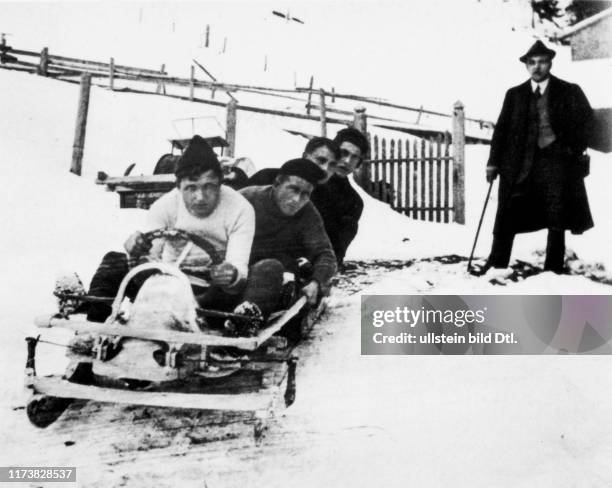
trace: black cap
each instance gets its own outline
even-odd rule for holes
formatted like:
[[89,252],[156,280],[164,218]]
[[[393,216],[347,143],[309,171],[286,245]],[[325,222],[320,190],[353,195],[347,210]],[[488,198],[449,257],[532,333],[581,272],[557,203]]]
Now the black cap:
[[314,186],[318,185],[327,176],[326,172],[310,160],[302,158],[293,159],[286,162],[282,165],[279,171],[279,175],[292,176],[297,176],[309,182]]
[[176,165],[175,174],[178,179],[197,175],[205,172],[211,170],[221,178],[222,174],[221,166],[216,155],[211,146],[207,143],[205,139],[196,134],[190,141],[187,146]]
[[556,53],[555,51],[549,48],[541,41],[537,40],[524,55],[519,58],[522,63],[526,62],[528,58],[532,56],[545,55],[549,56],[551,60],[555,57]]
[[339,146],[344,142],[349,142],[353,144],[359,148],[361,152],[361,156],[364,158],[366,157],[369,151],[369,143],[366,137],[358,130],[349,126],[348,128],[342,129],[337,133],[333,141]]

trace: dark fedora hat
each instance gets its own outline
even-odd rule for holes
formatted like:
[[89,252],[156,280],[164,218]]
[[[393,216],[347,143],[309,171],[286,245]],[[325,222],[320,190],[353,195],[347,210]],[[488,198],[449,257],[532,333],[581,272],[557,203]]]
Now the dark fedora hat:
[[518,59],[523,63],[525,63],[529,57],[536,56],[545,55],[549,56],[551,60],[555,57],[556,53],[554,50],[550,49],[541,41],[537,40],[524,55]]

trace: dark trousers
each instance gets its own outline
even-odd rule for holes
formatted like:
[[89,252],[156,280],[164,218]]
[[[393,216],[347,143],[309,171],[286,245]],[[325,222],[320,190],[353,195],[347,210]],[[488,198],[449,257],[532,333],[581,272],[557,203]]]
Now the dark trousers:
[[277,309],[279,304],[283,285],[283,274],[285,270],[280,261],[273,259],[264,259],[252,265],[249,270],[249,275],[243,291],[237,294],[230,294],[218,287],[210,287],[202,294],[197,296],[198,303],[204,308],[211,308],[224,311],[230,311],[241,302],[248,301],[257,305],[265,317]]
[[[545,270],[559,273],[563,272],[564,267],[565,245],[565,230],[559,230],[549,229],[547,238],[546,257],[544,267]],[[505,234],[502,233],[494,235],[493,243],[491,253],[487,263],[496,268],[504,268],[508,267],[515,235],[511,233]]]
[[[503,230],[495,234],[488,262],[492,267],[503,268],[508,267],[515,234],[514,228],[524,220],[534,219],[548,229],[545,265],[543,269],[559,273],[563,271],[565,250],[564,211],[564,194],[567,159],[557,141],[542,149],[536,146],[518,177],[506,206]],[[531,142],[535,144],[535,139]]]
[[[229,311],[242,301],[249,301],[257,305],[265,317],[277,309],[282,292],[284,267],[278,260],[266,259],[253,264],[249,270],[249,275],[245,286],[241,293],[231,294],[218,287],[211,287],[201,294],[195,294],[201,307],[225,311]],[[92,279],[89,290],[89,295],[115,298],[121,283],[129,270],[127,254],[109,251],[103,258]],[[111,312],[111,304],[101,303],[91,303],[87,315],[87,320],[95,322],[104,322]],[[133,299],[141,285],[151,273],[136,276],[128,286],[126,290],[126,295]]]

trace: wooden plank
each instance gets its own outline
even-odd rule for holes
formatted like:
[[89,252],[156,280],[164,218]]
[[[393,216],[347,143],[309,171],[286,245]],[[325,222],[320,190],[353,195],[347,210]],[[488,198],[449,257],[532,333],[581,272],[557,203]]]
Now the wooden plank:
[[[371,196],[376,197],[377,193],[376,194],[377,188],[376,183],[378,180],[378,163],[372,163],[370,170],[370,184],[369,193]],[[374,143],[373,147],[373,151],[375,155],[375,159],[377,160],[379,155],[379,139],[378,135],[374,135],[373,143]]]
[[236,142],[237,109],[238,105],[234,98],[228,102],[226,112],[226,138],[228,145],[226,152],[226,155],[233,158],[235,154]]
[[[165,86],[166,85],[162,82],[159,82],[158,80],[157,84],[156,93],[159,94],[163,93],[164,94],[166,93]],[[165,74],[165,64],[162,64],[160,70],[161,75]]]
[[257,336],[248,338],[244,337],[234,338],[202,333],[159,330],[136,329],[126,326],[122,326],[89,322],[84,320],[73,320],[46,316],[37,318],[34,323],[40,328],[59,327],[79,332],[113,336],[117,336],[184,344],[194,344],[208,346],[226,346],[235,347],[246,350],[255,350],[274,334],[280,330],[290,319],[296,316],[306,303],[306,298],[302,297],[267,327],[261,330]]
[[48,72],[49,59],[48,48],[46,47],[41,51],[40,56],[40,60],[38,70],[38,74],[42,76],[47,76]]
[[109,70],[109,86],[110,90],[114,90],[114,78],[115,74],[114,63],[114,58],[110,57]]
[[[212,81],[217,82],[218,80],[200,63],[197,60],[193,59],[192,60]],[[238,102],[238,100],[228,91],[226,93],[230,99],[234,100],[234,101]],[[214,98],[215,89],[213,88],[211,91],[211,98]],[[163,69],[163,64],[162,67]]]
[[[450,174],[452,166],[452,161],[445,159],[444,164],[444,191],[445,193],[444,204],[447,208],[451,206],[451,193]],[[449,155],[450,143],[448,134],[445,135],[444,153],[447,158]],[[444,222],[447,223],[451,222],[450,210],[444,210]]]
[[385,138],[382,138],[381,143],[381,156],[382,161],[380,164],[380,175],[378,187],[378,199],[384,202],[384,191],[385,193],[384,187],[386,180],[386,166],[387,152],[386,148],[387,142]]
[[[438,137],[436,143],[436,163],[435,161],[436,169],[436,199],[435,197],[436,205],[439,207],[443,206],[442,197],[442,162],[440,158],[442,157],[441,146],[441,137]],[[442,222],[442,215],[440,210],[436,210],[436,222]]]
[[[84,71],[98,71],[108,73],[110,67],[109,63],[94,62],[90,61],[67,58],[61,56],[49,55],[49,64],[66,67],[73,69],[78,69]],[[142,76],[164,76],[164,74],[160,71],[128,67],[115,64],[114,68],[116,73],[122,75],[135,77]]]
[[367,133],[367,122],[366,107],[355,107],[353,114],[353,127],[360,131],[363,134]]
[[[412,179],[413,177],[412,183],[413,187],[412,218],[414,219],[418,219],[419,215],[416,209],[418,208],[419,204],[419,197],[420,189],[418,185],[419,171],[421,162],[416,159],[414,161]],[[418,151],[417,140],[415,139],[412,146],[412,157],[415,158],[417,157]]]
[[192,64],[190,67],[189,92],[189,97],[192,102],[194,98],[195,80],[195,68]]
[[408,161],[406,164],[406,172],[404,176],[404,185],[406,189],[404,196],[404,212],[409,218],[411,214],[407,211],[412,202],[412,169],[413,163],[409,161],[410,157],[410,140],[407,138],[405,144],[406,158]]
[[314,77],[311,75],[309,83],[308,96],[306,106],[306,113],[307,115],[311,115],[310,110],[311,106],[312,94],[313,87]]
[[[385,186],[386,197],[392,208],[395,208],[394,195],[396,191],[396,181],[395,176],[396,162],[387,162],[388,170],[387,180]],[[391,160],[395,160],[396,154],[395,139],[390,139],[390,153],[389,155]]]
[[206,394],[163,392],[150,392],[97,387],[97,386],[72,383],[57,377],[33,377],[28,386],[38,393],[54,397],[84,399],[106,403],[115,403],[152,406],[183,409],[245,411],[266,410],[274,400],[276,389],[270,389],[255,393],[225,394]]
[[158,184],[172,183],[173,185],[176,181],[176,177],[172,174],[161,174],[157,175],[148,175],[109,177],[99,177],[96,181],[97,184],[103,184],[110,187],[121,186],[132,188],[146,186],[154,186]]
[[[396,187],[395,204],[395,208],[402,213],[404,213],[405,202],[403,201],[404,193],[404,185],[405,179],[403,174],[404,162],[397,162],[397,176]],[[402,160],[402,153],[403,145],[401,139],[398,139],[397,145],[398,159]]]
[[270,337],[281,329],[285,324],[299,313],[306,304],[306,298],[303,296],[299,299],[277,319],[272,324],[261,331],[256,338],[260,345],[267,341]]
[[465,171],[465,120],[464,107],[462,103],[458,101],[453,105],[453,140],[452,138],[454,159],[453,166],[453,205],[454,209],[453,216],[453,221],[461,224],[465,224],[465,183],[464,179]]
[[76,332],[103,335],[127,337],[148,340],[184,344],[192,344],[210,346],[231,346],[246,350],[255,350],[259,345],[256,337],[250,338],[238,338],[218,336],[209,334],[175,331],[136,329],[126,326],[122,326],[89,322],[85,320],[74,320],[52,317],[40,317],[35,320],[35,324],[39,327],[57,327],[72,330]]
[[75,133],[70,171],[75,174],[81,176],[82,162],[84,147],[86,131],[88,111],[91,85],[91,76],[87,74],[83,74],[81,79],[80,88],[80,93],[76,124]]
[[[428,207],[433,207],[437,204],[434,200],[434,165],[435,161],[433,159],[434,154],[433,139],[430,138],[427,145],[428,147],[428,155],[430,159],[427,163],[428,169]],[[435,221],[435,217],[434,212],[430,211],[428,217],[428,221]]]
[[379,139],[377,135],[375,135],[374,138],[374,146],[373,159],[377,160],[379,157]]
[[[366,191],[366,193],[370,194],[371,184],[371,168],[372,166],[369,160],[363,160],[362,167],[359,174],[360,176],[360,184],[362,188]],[[370,131],[365,133],[368,141],[368,145],[371,149],[373,143]]]
[[[426,153],[426,143],[425,139],[421,139],[420,148],[419,154],[422,160],[420,164],[420,185],[421,183],[420,200],[419,205],[423,207],[427,206],[426,189],[427,189],[426,184],[426,161],[424,160]],[[421,209],[420,216],[421,220],[426,220],[427,218],[426,211]]]
[[319,104],[320,126],[320,133],[321,137],[327,137],[327,122],[326,109],[325,96],[325,92],[321,89],[319,92],[320,97],[319,98]]

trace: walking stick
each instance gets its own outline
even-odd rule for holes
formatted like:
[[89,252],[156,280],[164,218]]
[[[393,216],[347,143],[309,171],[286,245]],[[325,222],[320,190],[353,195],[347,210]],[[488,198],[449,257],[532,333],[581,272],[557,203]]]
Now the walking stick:
[[472,248],[467,265],[467,269],[468,273],[471,272],[471,265],[477,242],[488,203],[494,180],[492,180],[489,185],[488,191],[485,200],[483,208],[477,230]]

